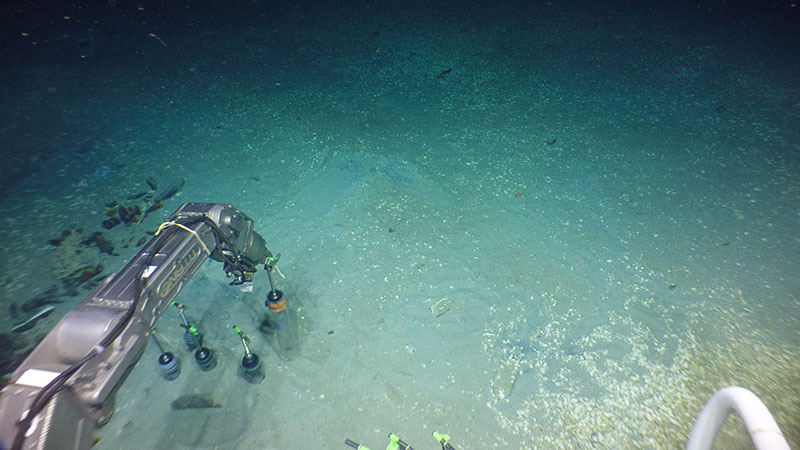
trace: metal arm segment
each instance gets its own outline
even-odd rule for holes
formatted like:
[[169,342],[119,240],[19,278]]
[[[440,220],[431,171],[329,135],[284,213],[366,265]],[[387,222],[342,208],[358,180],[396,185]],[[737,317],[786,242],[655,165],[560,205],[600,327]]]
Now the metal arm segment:
[[[22,449],[84,450],[91,448],[94,429],[108,420],[112,411],[114,394],[142,353],[153,324],[207,257],[224,262],[225,273],[234,277],[233,285],[252,281],[257,264],[263,264],[269,253],[262,237],[253,230],[253,221],[229,204],[186,203],[177,210],[150,241],[118,272],[110,276],[73,310],[69,311],[13,373],[11,381],[0,393],[0,449],[11,449],[20,443],[19,428],[28,428]],[[24,421],[30,408],[43,405],[27,426]]]

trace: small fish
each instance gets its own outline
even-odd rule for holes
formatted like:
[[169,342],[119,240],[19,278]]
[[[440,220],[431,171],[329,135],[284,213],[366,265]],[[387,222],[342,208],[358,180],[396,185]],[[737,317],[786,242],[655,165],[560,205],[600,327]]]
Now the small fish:
[[154,191],[158,190],[158,186],[154,178],[152,177],[148,177],[146,180],[146,184]]
[[141,192],[139,192],[128,197],[128,200],[135,200],[144,197],[149,192],[143,191]]
[[436,78],[442,79],[443,78],[452,72],[453,68],[452,67],[444,70],[438,74],[437,73]]
[[144,217],[146,217],[151,213],[163,207],[163,203],[156,203],[152,205],[144,212]]
[[47,306],[25,321],[15,326],[11,330],[12,332],[19,333],[32,329],[36,322],[43,318],[47,317],[55,308],[52,306]]
[[157,204],[162,203],[166,200],[170,198],[180,191],[185,182],[184,178],[175,181],[166,189],[156,197],[153,203]]

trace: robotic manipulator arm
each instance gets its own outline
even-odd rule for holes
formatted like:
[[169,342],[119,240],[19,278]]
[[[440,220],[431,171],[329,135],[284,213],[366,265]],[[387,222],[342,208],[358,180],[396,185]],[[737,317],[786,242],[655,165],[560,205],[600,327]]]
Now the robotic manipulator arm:
[[230,284],[251,283],[258,264],[263,264],[271,255],[262,236],[253,230],[253,221],[229,204],[185,203],[161,227],[156,235],[119,271],[109,276],[76,307],[66,314],[14,372],[9,383],[0,391],[0,450],[38,449],[45,450],[85,450],[91,447],[95,428],[108,420],[112,412],[114,394],[143,352],[153,324],[207,257],[224,263],[224,272],[235,280]]

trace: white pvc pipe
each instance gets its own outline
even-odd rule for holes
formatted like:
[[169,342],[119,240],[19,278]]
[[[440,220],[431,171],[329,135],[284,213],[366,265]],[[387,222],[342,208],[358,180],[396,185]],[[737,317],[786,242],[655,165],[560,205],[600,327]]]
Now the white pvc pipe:
[[713,442],[720,428],[730,413],[735,410],[742,419],[754,445],[757,450],[791,450],[772,416],[766,407],[755,394],[745,388],[733,386],[724,388],[716,392],[703,408],[690,434],[686,450],[711,450]]

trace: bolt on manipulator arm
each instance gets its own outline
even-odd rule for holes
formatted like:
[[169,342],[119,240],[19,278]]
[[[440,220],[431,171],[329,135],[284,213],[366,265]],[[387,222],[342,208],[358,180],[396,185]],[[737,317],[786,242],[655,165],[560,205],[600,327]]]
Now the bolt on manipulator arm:
[[229,204],[186,203],[173,213],[156,234],[121,270],[109,276],[76,307],[66,314],[12,374],[11,381],[0,391],[0,449],[85,450],[91,447],[95,428],[108,420],[113,410],[114,394],[142,353],[154,323],[208,256],[223,263],[225,273],[234,278],[233,285],[252,281],[256,266],[272,256],[263,238],[253,230],[253,221]]

